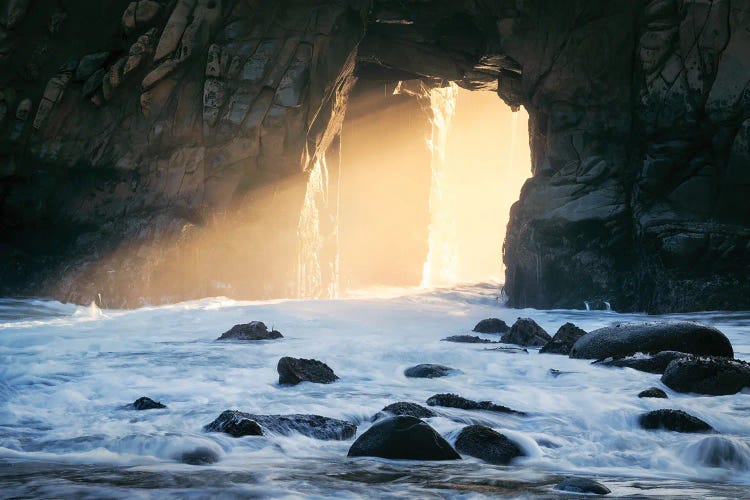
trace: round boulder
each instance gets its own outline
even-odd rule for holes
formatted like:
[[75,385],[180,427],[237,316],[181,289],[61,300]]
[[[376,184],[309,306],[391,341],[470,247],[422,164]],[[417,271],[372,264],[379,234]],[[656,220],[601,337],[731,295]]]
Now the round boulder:
[[397,402],[386,406],[372,418],[374,420],[378,420],[392,416],[409,416],[417,418],[428,418],[433,417],[436,415],[433,411],[418,404],[410,402]]
[[570,358],[589,359],[598,359],[626,357],[640,352],[650,354],[666,351],[675,351],[699,355],[712,355],[733,358],[733,350],[731,344],[725,335],[715,328],[692,322],[682,321],[680,322],[659,322],[625,323],[592,331],[579,339],[573,346],[570,353]]
[[473,331],[479,333],[506,333],[509,329],[508,325],[504,321],[497,318],[488,318],[482,320],[474,327]]
[[519,446],[504,435],[495,431],[488,427],[480,425],[470,425],[462,429],[456,440],[456,449],[460,452],[480,459],[492,464],[503,465],[507,465],[515,458],[525,455]]
[[404,372],[404,376],[411,378],[435,378],[447,376],[457,372],[457,370],[443,365],[435,364],[421,364],[408,368]]
[[638,422],[641,427],[648,430],[656,430],[661,429],[684,433],[691,433],[710,432],[714,430],[710,425],[700,419],[680,410],[668,409],[660,409],[643,414],[639,417]]
[[539,352],[542,353],[557,354],[568,355],[575,342],[587,333],[572,323],[568,322],[561,326],[551,340],[541,348]]
[[737,393],[746,388],[750,388],[750,364],[743,361],[724,358],[710,357],[689,357],[671,362],[667,367],[661,379],[664,384],[673,390],[684,393],[694,393],[710,395],[728,395]]
[[140,397],[131,404],[132,408],[139,411],[155,409],[161,409],[168,408],[164,404],[155,401],[148,397]]
[[639,393],[638,396],[640,398],[660,398],[667,399],[668,397],[666,393],[661,389],[656,387],[652,387]]
[[326,384],[331,383],[339,379],[328,365],[320,361],[313,359],[309,359],[284,357],[279,360],[277,367],[277,371],[279,375],[279,384],[284,385],[295,385],[305,381]]
[[554,489],[572,493],[577,493],[603,495],[609,494],[611,490],[599,482],[585,478],[568,477],[556,485]]
[[437,461],[461,459],[460,455],[431,427],[420,419],[409,416],[395,416],[377,422],[354,442],[348,453],[349,457],[369,456],[390,459],[423,460]]
[[504,334],[501,338],[501,342],[525,346],[544,346],[552,340],[552,337],[533,320],[529,318],[519,318],[513,325],[508,333]]

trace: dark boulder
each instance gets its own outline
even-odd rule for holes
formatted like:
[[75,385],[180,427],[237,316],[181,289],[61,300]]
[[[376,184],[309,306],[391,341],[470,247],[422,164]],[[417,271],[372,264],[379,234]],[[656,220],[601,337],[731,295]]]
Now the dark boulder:
[[[298,433],[311,438],[323,440],[345,440],[353,437],[356,433],[357,426],[350,422],[317,415],[298,414],[280,415],[266,415],[252,414],[230,410],[226,410],[217,419],[204,427],[204,431],[211,432],[224,432],[239,437],[230,431],[238,429],[256,430],[250,422],[254,423],[262,429],[262,434],[268,432],[283,435]],[[260,434],[240,434],[244,435],[262,435]]]
[[417,418],[426,418],[433,417],[436,415],[433,411],[418,404],[410,402],[396,402],[385,407],[373,417],[373,420],[378,420],[394,416],[411,416]]
[[259,436],[263,435],[263,431],[258,423],[250,418],[248,414],[235,410],[226,410],[212,422],[203,427],[204,432],[222,432],[230,435],[234,437],[251,436]]
[[158,409],[162,409],[167,408],[164,404],[155,401],[148,397],[141,397],[134,401],[131,405],[133,409],[141,411],[144,410]]
[[370,456],[391,459],[424,460],[456,460],[462,457],[429,425],[417,418],[409,416],[395,416],[376,423],[355,441],[348,452],[348,457]]
[[207,465],[215,463],[219,461],[219,454],[215,451],[206,447],[198,447],[193,450],[181,453],[177,458],[180,462],[191,465]]
[[663,351],[675,351],[700,355],[713,355],[733,358],[733,349],[727,337],[715,328],[692,322],[659,322],[625,323],[592,331],[579,339],[571,350],[569,357],[583,359],[599,359],[624,357],[639,353],[654,354]]
[[576,341],[587,333],[570,322],[568,322],[561,326],[551,340],[541,348],[539,352],[542,353],[557,354],[568,355],[572,347]]
[[548,333],[543,329],[533,320],[529,318],[519,318],[507,333],[502,336],[501,342],[525,346],[544,346],[552,340]]
[[745,388],[750,388],[750,364],[744,361],[714,357],[690,357],[673,361],[666,369],[661,379],[663,383],[673,390],[684,393],[696,393],[710,395],[727,395],[734,394]]
[[447,376],[457,372],[457,370],[443,365],[435,364],[421,364],[408,368],[404,372],[404,376],[412,378],[435,378]]
[[278,361],[277,370],[279,374],[279,384],[286,385],[295,385],[304,381],[327,384],[335,381],[339,379],[328,365],[318,360],[287,357],[283,357]]
[[668,365],[674,360],[689,357],[690,354],[674,351],[664,351],[653,355],[639,354],[623,358],[609,359],[594,362],[594,364],[599,364],[604,366],[625,367],[649,373],[660,374],[664,373]]
[[474,332],[481,333],[506,333],[509,329],[508,325],[504,321],[497,318],[487,318],[489,319],[484,319],[477,323],[473,330]]
[[554,489],[558,490],[573,493],[593,494],[602,495],[610,494],[611,490],[599,482],[585,478],[568,477],[556,485]]
[[265,324],[259,321],[254,321],[249,323],[235,325],[229,330],[221,335],[217,340],[249,340],[253,341],[262,340],[270,340],[283,338],[282,334],[275,330],[269,331]]
[[663,429],[677,432],[688,433],[710,432],[714,430],[710,425],[700,419],[680,410],[668,409],[660,409],[640,415],[638,422],[641,427],[648,430]]
[[454,336],[450,336],[441,340],[446,341],[460,343],[496,343],[490,340],[484,339],[477,336],[465,335],[456,335]]
[[660,398],[667,399],[668,397],[666,393],[661,389],[656,387],[652,387],[642,391],[638,394],[638,398]]
[[492,464],[503,465],[507,465],[515,458],[526,455],[517,444],[502,434],[497,432],[490,428],[480,425],[470,425],[461,430],[456,440],[456,449],[461,453],[475,457]]
[[504,406],[495,404],[489,401],[475,401],[464,398],[455,394],[444,393],[434,395],[427,400],[428,406],[436,406],[463,409],[466,410],[481,410],[502,413],[508,413],[520,415],[525,415],[525,413],[514,410]]

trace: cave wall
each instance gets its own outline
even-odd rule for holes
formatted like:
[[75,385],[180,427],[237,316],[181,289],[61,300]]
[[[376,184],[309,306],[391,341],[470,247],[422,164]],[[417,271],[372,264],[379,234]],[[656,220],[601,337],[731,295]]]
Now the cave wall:
[[[354,78],[390,82],[419,80],[431,86],[453,81],[466,88],[496,91],[509,106],[527,108],[533,173],[512,210],[504,250],[509,305],[520,307],[583,307],[583,301],[609,301],[616,310],[678,311],[702,309],[750,309],[750,206],[747,202],[750,150],[748,1],[731,0],[558,0],[278,0],[175,0],[105,1],[89,5],[40,0],[1,0],[0,5],[0,252],[2,293],[45,293],[85,303],[103,290],[117,305],[176,300],[215,292],[211,284],[234,279],[246,297],[289,295],[294,279],[295,230],[308,167],[336,141]],[[176,280],[163,277],[187,266],[193,273]],[[236,236],[234,245],[213,244],[228,232]]]

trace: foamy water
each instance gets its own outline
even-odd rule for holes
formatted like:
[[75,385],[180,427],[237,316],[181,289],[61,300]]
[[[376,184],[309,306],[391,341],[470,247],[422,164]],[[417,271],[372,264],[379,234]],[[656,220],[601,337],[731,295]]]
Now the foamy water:
[[[552,487],[564,474],[600,479],[617,495],[736,498],[745,496],[750,483],[750,393],[718,397],[681,395],[661,386],[658,375],[598,366],[557,355],[487,351],[488,346],[440,342],[445,336],[468,333],[478,320],[494,315],[511,324],[518,316],[531,317],[552,334],[568,320],[588,331],[620,321],[647,319],[642,315],[597,311],[547,311],[507,309],[498,302],[496,287],[481,286],[427,291],[381,291],[376,299],[363,293],[347,300],[243,302],[217,298],[129,311],[105,311],[44,301],[0,301],[0,496],[159,497],[174,495],[294,498],[301,497],[407,497],[556,496]],[[402,400],[420,403],[439,392],[454,392],[471,399],[490,400],[530,414],[526,417],[445,409],[427,422],[451,441],[466,422],[486,423],[520,443],[528,455],[508,467],[494,466],[469,457],[455,462],[427,463],[345,458],[352,441],[319,441],[298,435],[234,438],[200,430],[227,408],[265,414],[313,413],[357,422],[359,435],[370,426],[369,418],[387,404]],[[639,413],[658,408],[680,408],[710,423],[721,437],[640,430],[635,423]],[[342,379],[331,385],[277,386],[276,364],[281,356],[316,358],[330,365]],[[738,359],[750,359],[750,313],[703,313],[669,316],[715,325],[731,339]],[[234,324],[260,320],[285,334],[281,341],[254,343],[215,342],[216,338]],[[402,370],[417,363],[440,363],[462,370],[459,375],[438,379],[406,379]],[[198,447],[213,449],[221,458],[215,465],[193,466],[179,463],[177,457]],[[135,412],[122,407],[144,394],[169,406],[167,410]],[[637,393],[653,385],[664,388],[671,399],[638,399]],[[549,369],[571,372],[553,378]]]

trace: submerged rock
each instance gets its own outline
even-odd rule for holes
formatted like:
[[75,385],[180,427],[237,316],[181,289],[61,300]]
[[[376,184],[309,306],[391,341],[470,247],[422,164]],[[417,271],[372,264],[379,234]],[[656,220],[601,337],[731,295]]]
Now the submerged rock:
[[178,460],[183,463],[191,465],[207,465],[215,463],[219,461],[219,455],[216,451],[206,447],[199,447],[193,450],[181,453],[178,457]]
[[568,355],[575,342],[587,333],[572,323],[568,322],[561,326],[549,342],[542,347],[539,352],[542,353],[557,354]]
[[433,411],[418,404],[410,402],[396,402],[385,407],[373,417],[373,420],[378,420],[392,416],[411,416],[417,418],[428,418],[437,415]]
[[664,373],[668,365],[674,360],[689,357],[690,355],[685,353],[674,351],[663,351],[653,355],[639,354],[623,358],[609,359],[594,362],[594,364],[599,364],[605,366],[609,366],[629,368],[649,373],[660,374]]
[[[237,437],[248,435],[263,435],[266,431],[274,434],[287,435],[298,433],[311,438],[323,440],[345,440],[353,437],[356,433],[357,426],[350,422],[318,415],[299,414],[279,415],[263,415],[246,413],[234,410],[226,410],[217,419],[204,427],[205,432],[224,432]],[[251,433],[242,433],[243,431],[258,432],[253,423],[261,429],[261,434]]]
[[711,395],[727,395],[734,394],[746,388],[750,388],[750,364],[744,361],[713,357],[690,357],[673,361],[667,367],[661,379],[663,383],[673,390],[685,393],[695,393]]
[[490,340],[484,339],[477,336],[465,335],[456,335],[454,336],[450,336],[441,340],[445,341],[461,343],[496,343]]
[[528,350],[525,348],[503,347],[497,347],[493,348],[487,348],[482,350],[487,351],[503,352],[519,354],[521,353],[528,354]]
[[408,368],[404,372],[404,376],[412,378],[435,378],[447,376],[459,372],[456,369],[442,365],[436,364],[421,364]]
[[212,422],[203,427],[204,432],[222,432],[230,435],[234,437],[251,436],[259,436],[263,435],[263,431],[258,423],[250,418],[248,414],[235,410],[226,410]]
[[443,438],[429,425],[417,418],[409,416],[395,416],[376,423],[355,441],[348,452],[348,457],[370,456],[391,459],[424,460],[436,461],[461,459],[460,455],[455,451],[447,441]]
[[495,404],[489,401],[475,401],[464,398],[455,394],[444,393],[434,395],[427,400],[428,406],[436,406],[463,409],[466,410],[481,410],[502,413],[510,413],[520,415],[525,415],[525,413],[511,409],[505,406]]
[[671,409],[662,409],[651,411],[640,416],[638,420],[639,425],[643,428],[649,430],[663,429],[677,432],[688,433],[710,432],[714,429],[708,424],[702,420],[683,411]]
[[515,344],[523,346],[544,346],[552,340],[548,333],[537,324],[533,319],[527,318],[519,318],[510,329],[510,331],[502,336],[501,341],[505,343]]
[[163,409],[168,407],[160,402],[157,402],[148,397],[142,397],[135,400],[132,404],[132,408],[140,411],[144,410],[159,409]]
[[477,323],[472,331],[479,333],[506,333],[509,329],[509,327],[504,321],[497,318],[489,318],[481,320],[479,323]]
[[656,387],[652,387],[639,393],[638,396],[640,398],[668,398],[667,394],[661,389]]
[[683,455],[687,460],[698,465],[712,467],[717,467],[738,470],[746,470],[750,469],[750,446],[735,439],[719,436],[709,436],[691,444],[685,448]]
[[624,357],[633,355],[640,352],[650,354],[666,351],[675,351],[700,355],[712,355],[733,358],[733,350],[731,344],[725,335],[715,328],[697,323],[696,322],[659,322],[625,323],[592,331],[579,339],[571,350],[569,357],[583,359],[599,359]]
[[249,340],[253,341],[258,340],[271,340],[281,338],[283,338],[282,334],[275,330],[269,331],[267,327],[263,322],[258,321],[254,321],[249,323],[235,325],[229,330],[221,335],[217,340]]
[[277,367],[277,371],[279,375],[279,384],[284,385],[295,385],[304,381],[327,384],[335,381],[339,379],[328,365],[318,360],[287,357],[284,357],[279,360]]
[[609,494],[611,490],[599,482],[585,478],[568,477],[566,478],[555,486],[556,490],[564,491],[574,493],[578,493],[604,495]]
[[515,458],[525,455],[519,446],[504,435],[488,427],[480,425],[470,425],[461,430],[456,440],[456,449],[460,452],[480,459],[492,464],[503,465],[507,465]]

